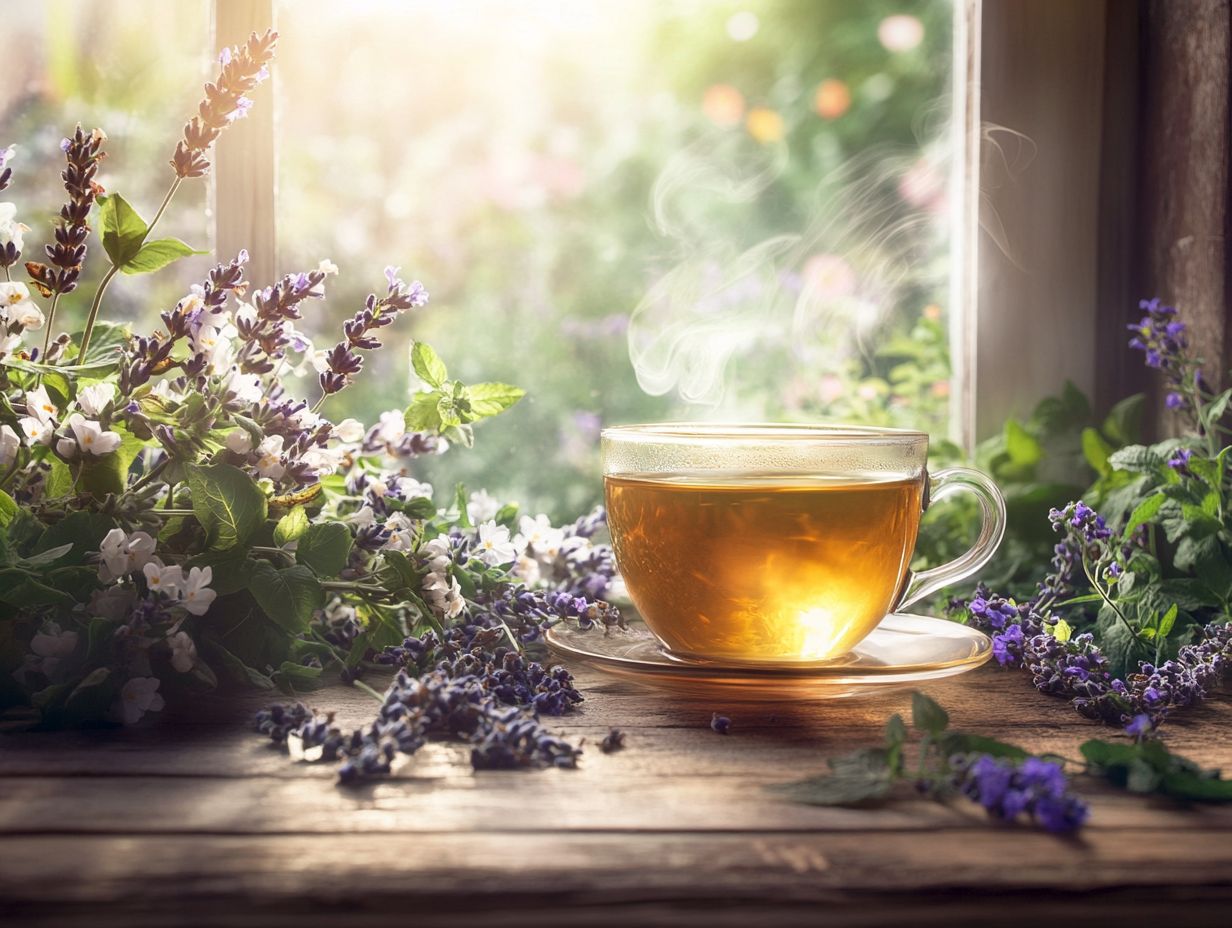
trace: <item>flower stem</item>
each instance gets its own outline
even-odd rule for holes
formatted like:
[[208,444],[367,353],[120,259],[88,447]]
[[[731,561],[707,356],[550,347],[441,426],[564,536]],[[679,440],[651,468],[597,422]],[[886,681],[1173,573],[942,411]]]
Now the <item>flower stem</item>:
[[[89,312],[78,356],[78,363],[84,363],[103,296],[110,282],[121,269],[113,263],[100,282]],[[143,245],[164,213],[181,183],[183,178],[177,176],[171,185],[147,228],[142,240]],[[50,325],[51,319],[49,314],[47,338],[50,338]],[[53,315],[55,305],[53,301],[52,310]]]
[[45,364],[45,359],[50,347],[50,342],[52,338],[53,326],[56,310],[61,295],[58,291],[53,297],[49,309],[45,325],[46,327],[44,342],[42,359]]

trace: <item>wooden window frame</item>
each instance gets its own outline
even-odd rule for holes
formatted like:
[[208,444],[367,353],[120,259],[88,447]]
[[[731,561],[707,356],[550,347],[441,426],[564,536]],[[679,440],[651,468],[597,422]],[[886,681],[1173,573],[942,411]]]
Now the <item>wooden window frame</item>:
[[[1137,5],[1114,0],[955,0],[953,191],[952,355],[955,386],[951,408],[952,437],[968,449],[1070,379],[1101,406],[1115,399],[1126,378],[1123,367],[1098,361],[1097,343],[1108,320],[1127,318],[1135,248],[1125,229],[1130,222],[1136,164],[1115,152],[1133,151],[1134,95],[1120,92],[1136,78]],[[276,220],[276,107],[271,86],[262,89],[268,100],[226,133],[217,146],[214,192],[217,252],[224,257],[247,247],[253,280],[275,280],[278,271]],[[276,0],[214,0],[214,45],[241,43],[250,32],[275,24]]]

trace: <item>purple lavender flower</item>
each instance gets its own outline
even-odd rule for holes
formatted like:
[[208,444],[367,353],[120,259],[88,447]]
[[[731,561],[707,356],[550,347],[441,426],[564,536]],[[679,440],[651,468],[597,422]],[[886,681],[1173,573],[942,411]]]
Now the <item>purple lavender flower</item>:
[[426,305],[429,299],[427,291],[418,280],[408,285],[397,276],[398,268],[387,267],[385,273],[388,284],[387,294],[380,298],[373,294],[369,294],[362,309],[343,325],[344,338],[327,353],[325,359],[326,369],[319,374],[319,382],[324,394],[331,395],[344,389],[362,369],[363,361],[358,351],[372,351],[382,346],[374,333],[380,328],[390,325],[398,315],[408,310]]
[[1188,347],[1184,324],[1176,320],[1177,310],[1173,307],[1163,306],[1159,298],[1141,301],[1139,307],[1147,313],[1138,324],[1127,326],[1134,334],[1129,343],[1131,348],[1144,351],[1148,366],[1167,371],[1183,367],[1183,355]]
[[[44,297],[72,292],[76,287],[87,251],[86,241],[89,233],[88,218],[97,196],[104,191],[95,181],[100,163],[105,156],[102,147],[108,136],[99,128],[87,134],[79,124],[71,138],[65,140],[67,146],[62,145],[67,161],[62,177],[70,199],[61,209],[54,231],[54,242],[44,247],[51,266],[27,261],[26,268],[35,286]],[[49,335],[52,320],[47,320]]]
[[960,756],[950,760],[957,786],[965,796],[980,804],[990,815],[1005,821],[1012,821],[1025,813],[1046,830],[1057,833],[1074,831],[1084,823],[1089,814],[1085,802],[1068,792],[1068,783],[1061,765],[1035,757],[1029,757],[1019,762],[984,754],[973,756]]
[[1177,448],[1167,462],[1167,466],[1172,469],[1179,475],[1185,477],[1192,476],[1189,465],[1192,455],[1192,451],[1187,448]]
[[710,728],[715,732],[722,735],[730,734],[731,720],[727,717],[715,712],[712,716],[710,723]]
[[198,111],[185,126],[183,137],[178,143],[171,163],[179,178],[198,177],[208,172],[210,165],[205,153],[229,124],[246,114],[253,103],[246,95],[268,77],[268,64],[273,58],[278,36],[273,30],[267,30],[262,34],[252,33],[245,45],[224,49],[218,58],[222,69],[215,81],[205,85],[205,98],[198,107]]
[[1002,667],[1019,666],[1023,658],[1024,635],[1021,624],[1013,624],[993,636],[992,641],[993,656]]

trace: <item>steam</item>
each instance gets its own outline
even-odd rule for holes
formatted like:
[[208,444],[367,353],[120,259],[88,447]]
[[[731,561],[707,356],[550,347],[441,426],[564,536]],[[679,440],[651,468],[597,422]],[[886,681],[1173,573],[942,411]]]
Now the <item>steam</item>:
[[[929,292],[945,286],[945,198],[948,167],[941,146],[919,151],[877,150],[843,164],[806,197],[805,220],[782,218],[782,233],[748,242],[732,229],[755,227],[788,163],[785,146],[764,147],[726,135],[718,140],[708,137],[673,157],[654,185],[649,215],[665,246],[662,273],[633,312],[628,333],[629,355],[641,388],[654,396],[675,391],[684,402],[717,408],[749,401],[732,393],[743,367],[767,367],[766,358],[784,361],[775,378],[806,377],[813,382],[869,349],[869,333],[912,291]],[[742,359],[760,356],[759,365],[741,365]],[[745,392],[765,396],[765,388]]]

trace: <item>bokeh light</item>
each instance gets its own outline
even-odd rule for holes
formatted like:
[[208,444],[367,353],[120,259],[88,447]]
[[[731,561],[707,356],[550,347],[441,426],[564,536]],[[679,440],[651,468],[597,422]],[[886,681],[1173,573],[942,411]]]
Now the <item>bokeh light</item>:
[[907,52],[916,48],[922,43],[925,33],[924,25],[917,17],[907,14],[899,14],[887,17],[880,22],[877,31],[879,41],[889,51],[897,53]]

